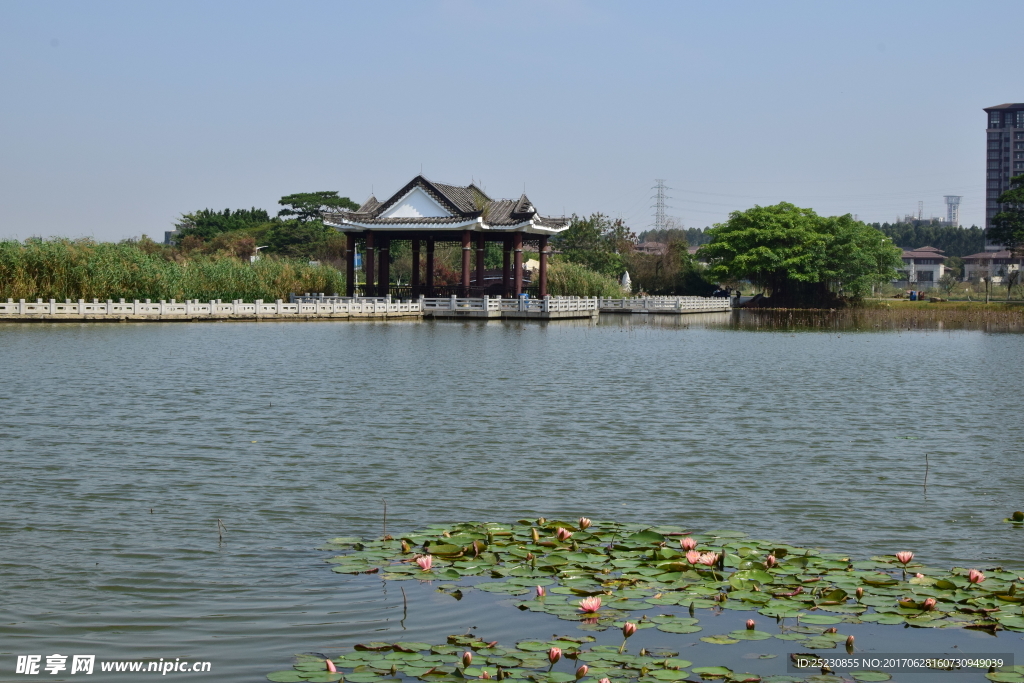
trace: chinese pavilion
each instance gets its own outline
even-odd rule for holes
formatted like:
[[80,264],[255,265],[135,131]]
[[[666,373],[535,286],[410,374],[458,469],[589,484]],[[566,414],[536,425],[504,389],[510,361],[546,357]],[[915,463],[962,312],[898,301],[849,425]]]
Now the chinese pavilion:
[[[323,215],[325,224],[346,233],[347,297],[355,294],[355,255],[357,238],[364,241],[365,295],[370,296],[387,296],[390,292],[389,282],[390,248],[392,241],[407,240],[412,243],[412,295],[436,296],[437,292],[434,282],[434,245],[439,242],[457,242],[462,244],[461,284],[458,292],[463,296],[483,295],[489,291],[485,285],[484,258],[487,242],[502,243],[503,263],[499,294],[505,297],[518,297],[523,291],[523,242],[535,243],[539,254],[539,295],[547,296],[548,237],[568,228],[569,219],[541,216],[524,193],[518,200],[505,199],[495,200],[475,185],[455,186],[432,182],[419,175],[382,203],[372,196],[355,211],[328,212]],[[420,255],[425,244],[425,277],[421,278]],[[475,248],[475,274],[471,265]]]

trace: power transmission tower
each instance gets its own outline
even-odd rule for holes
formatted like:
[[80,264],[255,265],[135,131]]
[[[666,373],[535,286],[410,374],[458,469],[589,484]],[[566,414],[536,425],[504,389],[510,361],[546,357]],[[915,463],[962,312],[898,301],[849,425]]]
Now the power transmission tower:
[[670,197],[667,197],[665,190],[672,189],[665,185],[665,179],[656,179],[656,184],[652,189],[656,190],[655,199],[655,203],[652,208],[655,210],[654,219],[654,229],[658,231],[666,229],[666,204],[665,200]]
[[962,196],[945,195],[944,197],[947,208],[947,223],[954,227],[958,227],[960,223],[959,220],[959,206]]

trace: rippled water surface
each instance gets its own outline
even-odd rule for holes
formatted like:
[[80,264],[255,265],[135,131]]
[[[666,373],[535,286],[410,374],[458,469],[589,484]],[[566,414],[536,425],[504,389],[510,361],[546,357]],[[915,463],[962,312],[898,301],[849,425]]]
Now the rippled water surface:
[[928,564],[1024,567],[1024,535],[1000,520],[1024,506],[1022,408],[1024,335],[966,331],[809,332],[737,330],[713,316],[644,323],[629,318],[590,323],[516,324],[512,323],[2,324],[0,535],[0,681],[12,677],[14,654],[86,653],[102,658],[159,657],[210,660],[215,674],[192,680],[257,681],[300,651],[332,651],[365,638],[435,641],[487,622],[494,637],[515,638],[533,617],[504,606],[498,620],[492,598],[473,593],[460,603],[428,590],[409,590],[407,618],[398,585],[332,573],[315,547],[332,536],[380,534],[386,498],[389,530],[408,530],[436,522],[575,516],[744,530],[754,535],[866,556],[912,548]]

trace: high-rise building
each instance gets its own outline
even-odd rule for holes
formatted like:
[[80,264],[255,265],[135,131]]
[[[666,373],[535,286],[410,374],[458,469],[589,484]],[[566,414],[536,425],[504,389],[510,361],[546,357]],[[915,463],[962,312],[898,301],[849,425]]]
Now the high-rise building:
[[[987,133],[986,204],[986,229],[991,228],[993,216],[1002,209],[997,199],[1003,192],[1009,189],[1009,179],[1015,175],[1024,174],[1024,103],[1008,103],[983,109],[988,116]],[[998,251],[1000,246],[987,244],[986,248]]]

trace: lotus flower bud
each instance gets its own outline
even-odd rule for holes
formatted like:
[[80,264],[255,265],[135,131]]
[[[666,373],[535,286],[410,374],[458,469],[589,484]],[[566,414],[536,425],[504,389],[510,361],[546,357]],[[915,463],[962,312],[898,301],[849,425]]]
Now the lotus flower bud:
[[603,678],[599,680],[598,683],[611,683],[610,679],[608,678]]
[[592,520],[585,517],[581,517],[578,521],[580,530],[585,530],[592,526]]
[[925,575],[921,573],[916,573],[915,576],[915,578],[920,579],[924,579],[925,577]]
[[746,620],[746,629],[749,630],[754,630],[756,626],[755,622],[753,619],[750,619]]
[[467,651],[462,654],[461,660],[464,667],[469,667],[471,664],[473,659],[473,655],[471,651]]
[[326,668],[327,672],[336,674],[337,670],[335,665],[331,659],[326,659]]
[[937,603],[936,599],[932,597],[929,597],[922,603],[921,608],[926,611],[930,611],[934,609]]
[[397,665],[393,664],[390,669],[390,674],[392,677],[397,675]]
[[410,547],[408,543],[404,538],[401,542],[402,553],[407,555],[410,551]]
[[539,542],[540,538],[538,531],[536,527],[532,528],[531,529],[531,533],[534,543]]
[[858,587],[855,592],[857,600],[859,601],[863,596],[864,595],[864,591],[863,587]]
[[835,627],[831,627],[827,629],[822,633],[837,633],[837,628]]
[[968,579],[971,584],[980,584],[985,580],[986,576],[980,571],[973,569],[968,573]]
[[696,540],[692,537],[688,536],[683,538],[679,541],[681,548],[685,551],[690,551],[696,549],[697,544]]
[[556,536],[559,540],[564,542],[570,538],[574,534],[565,528],[559,527],[556,532]]
[[548,652],[548,657],[549,661],[552,665],[558,662],[562,655],[562,650],[557,647],[551,647]]
[[770,569],[776,566],[778,562],[774,554],[769,554],[765,560],[765,566]]
[[528,561],[532,561],[536,558],[535,557],[532,552],[528,552],[525,558]]
[[545,597],[546,593],[546,589],[542,586],[537,585],[539,586],[536,586],[536,594],[538,598]]
[[541,518],[538,518],[537,522],[539,525],[543,525],[547,522],[546,518],[542,517],[539,517]]
[[854,649],[854,636],[850,634],[847,638],[845,642],[845,646],[848,653],[852,653]]
[[575,677],[577,681],[581,679],[586,676],[587,672],[589,671],[589,667],[585,664],[580,666],[576,670]]
[[625,638],[631,637],[637,630],[637,626],[635,623],[626,621],[622,627],[622,632]]
[[481,673],[480,679],[488,680],[492,678],[491,677],[489,673],[485,670]]
[[903,551],[895,553],[896,560],[905,565],[912,561],[914,557],[914,553],[909,551]]

